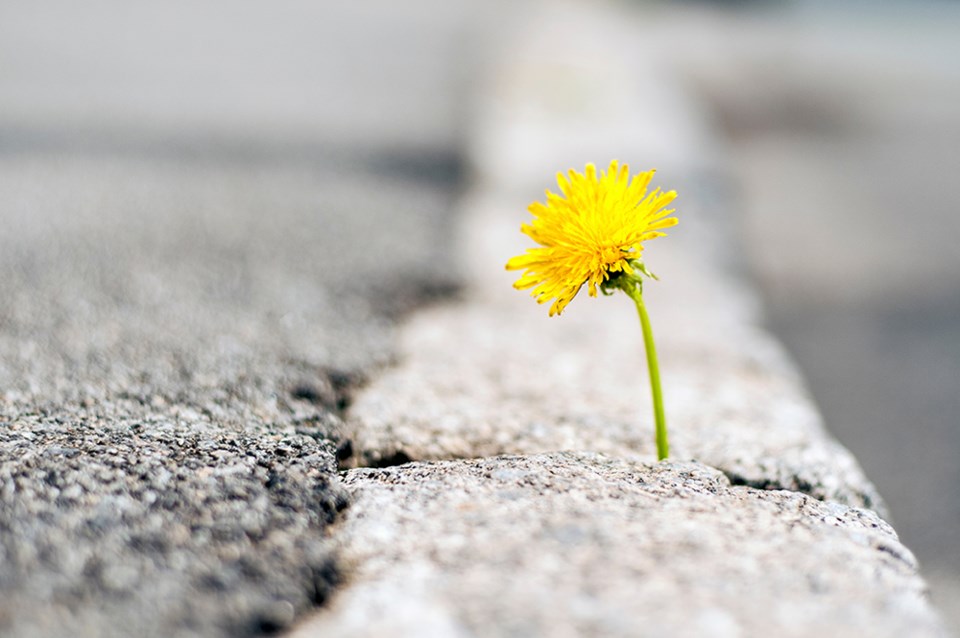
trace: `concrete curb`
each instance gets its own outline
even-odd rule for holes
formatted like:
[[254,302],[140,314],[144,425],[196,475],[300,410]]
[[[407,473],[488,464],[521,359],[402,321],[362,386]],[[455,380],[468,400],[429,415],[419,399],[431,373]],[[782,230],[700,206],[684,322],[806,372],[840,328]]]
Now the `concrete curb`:
[[[754,293],[735,275],[723,199],[708,188],[717,174],[711,151],[715,147],[695,107],[631,30],[636,18],[575,5],[535,6],[528,37],[506,51],[479,109],[473,153],[477,187],[466,197],[461,249],[470,286],[465,302],[419,312],[402,330],[402,362],[366,388],[351,411],[356,446],[362,462],[387,465],[410,460],[441,461],[348,471],[345,481],[355,500],[337,534],[350,579],[331,605],[293,633],[297,636],[337,635],[536,636],[945,635],[909,552],[877,514],[883,504],[849,452],[829,437],[795,370],[777,342],[764,331]],[[615,158],[632,161],[636,170],[658,165],[665,185],[680,190],[681,228],[649,248],[648,263],[664,280],[648,289],[662,360],[675,461],[655,465],[639,331],[630,304],[618,299],[577,299],[560,320],[515,291],[501,265],[525,245],[517,230],[526,203],[540,197],[554,170]]]
[[357,501],[339,532],[345,543],[340,559],[351,568],[351,579],[329,608],[293,634],[298,637],[323,636],[872,636],[939,635],[909,553],[897,542],[894,532],[872,512],[817,501],[801,494],[731,486],[722,473],[698,463],[641,464],[588,453],[557,453],[429,463],[352,471],[345,482]]

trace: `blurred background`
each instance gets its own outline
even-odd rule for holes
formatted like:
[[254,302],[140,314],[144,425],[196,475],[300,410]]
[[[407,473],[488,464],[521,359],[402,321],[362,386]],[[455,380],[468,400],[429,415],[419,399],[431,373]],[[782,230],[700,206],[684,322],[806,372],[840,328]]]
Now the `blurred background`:
[[923,2],[847,3],[809,2],[781,3],[747,2],[671,9],[669,18],[691,87],[699,93],[723,137],[740,213],[737,223],[750,269],[765,298],[770,325],[796,358],[832,433],[853,451],[888,503],[896,530],[920,560],[940,607],[960,631],[960,467],[955,460],[960,447],[960,248],[960,94],[960,4]]
[[[76,362],[90,355],[90,333],[109,349],[125,328],[110,323],[116,303],[142,327],[130,336],[160,343],[155,331],[180,324],[190,349],[225,331],[234,339],[221,349],[274,349],[319,364],[361,369],[387,357],[390,321],[402,311],[456,287],[455,262],[444,248],[457,194],[470,176],[462,156],[478,79],[526,3],[423,0],[404,2],[186,2],[148,3],[5,0],[0,6],[0,202],[1,328],[8,343],[27,341],[49,317],[53,344]],[[832,432],[853,451],[887,500],[902,540],[917,553],[942,609],[960,624],[960,308],[960,6],[944,2],[624,2],[639,36],[663,40],[662,64],[697,101],[713,131],[739,215],[734,219],[745,258],[767,304],[771,327],[794,353]],[[8,388],[22,382],[22,370],[8,365],[3,379]],[[132,359],[148,366],[152,350],[147,346]],[[44,294],[61,302],[35,305]],[[207,309],[186,321],[196,303]]]

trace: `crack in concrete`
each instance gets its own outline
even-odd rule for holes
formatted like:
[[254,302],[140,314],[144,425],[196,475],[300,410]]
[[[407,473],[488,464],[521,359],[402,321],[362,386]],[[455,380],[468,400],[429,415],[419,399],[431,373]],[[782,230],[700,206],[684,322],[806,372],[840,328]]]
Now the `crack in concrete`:
[[[829,500],[824,495],[820,486],[815,485],[796,474],[791,475],[787,481],[767,477],[756,479],[750,479],[736,472],[720,467],[716,467],[725,474],[733,486],[744,486],[763,491],[781,490],[794,492],[807,495],[819,501],[825,502]],[[854,490],[854,494],[862,501],[864,508],[876,511],[885,516],[885,509],[882,503],[876,502],[872,495],[862,490]]]

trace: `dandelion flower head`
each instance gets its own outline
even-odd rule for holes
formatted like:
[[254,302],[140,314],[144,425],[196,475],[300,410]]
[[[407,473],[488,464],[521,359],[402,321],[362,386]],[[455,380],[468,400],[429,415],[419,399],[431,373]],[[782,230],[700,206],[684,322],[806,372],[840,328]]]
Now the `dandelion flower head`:
[[508,261],[506,269],[525,271],[513,286],[518,289],[532,289],[531,294],[540,303],[553,302],[549,311],[550,316],[560,313],[586,283],[590,296],[596,296],[598,288],[613,277],[633,275],[635,270],[644,268],[640,259],[644,242],[666,234],[662,231],[678,223],[677,218],[670,216],[675,210],[666,208],[676,197],[676,191],[663,192],[658,188],[648,193],[647,188],[655,172],[651,170],[630,178],[628,166],[613,160],[606,171],[598,174],[594,164],[587,164],[582,174],[570,169],[568,176],[558,172],[557,179],[561,195],[546,191],[546,203],[534,202],[528,208],[534,219],[520,228],[539,245]]

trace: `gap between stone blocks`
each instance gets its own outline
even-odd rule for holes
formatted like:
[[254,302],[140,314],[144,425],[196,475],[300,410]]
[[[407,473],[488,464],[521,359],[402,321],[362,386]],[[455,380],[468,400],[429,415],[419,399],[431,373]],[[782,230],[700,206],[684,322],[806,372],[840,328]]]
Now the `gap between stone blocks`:
[[[449,461],[466,461],[518,456],[523,457],[549,452],[513,452],[505,450],[494,455],[458,455],[452,454],[440,457],[419,458],[416,454],[400,446],[388,451],[380,450],[370,450],[358,447],[354,442],[350,425],[351,421],[348,410],[345,416],[345,434],[338,446],[338,457],[339,469],[344,473],[359,469],[382,469],[399,467],[413,463],[424,464],[439,463]],[[751,478],[735,470],[716,466],[692,458],[681,461],[696,464],[723,474],[731,486],[760,491],[786,491],[802,494],[821,502],[830,501],[817,493],[817,486],[800,475],[794,474],[779,480],[767,477]],[[888,518],[883,503],[874,503],[869,493],[860,493],[864,503],[863,508],[874,512],[884,519]],[[629,459],[631,462],[641,464],[648,467],[654,467],[658,462]],[[592,453],[588,450],[556,450],[555,453]],[[349,453],[341,454],[345,449]]]

